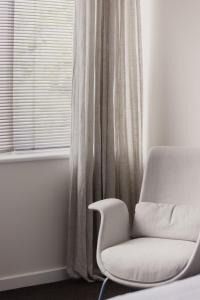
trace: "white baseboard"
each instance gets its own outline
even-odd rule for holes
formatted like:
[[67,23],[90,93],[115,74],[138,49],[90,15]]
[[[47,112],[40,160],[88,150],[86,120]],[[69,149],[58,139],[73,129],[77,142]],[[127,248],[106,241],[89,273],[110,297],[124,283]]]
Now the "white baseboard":
[[60,268],[56,268],[50,269],[34,272],[22,274],[19,274],[11,276],[4,277],[0,277],[0,291],[2,291],[19,288],[23,287],[36,285],[54,282],[63,280],[68,279],[67,273],[65,267],[58,267]]

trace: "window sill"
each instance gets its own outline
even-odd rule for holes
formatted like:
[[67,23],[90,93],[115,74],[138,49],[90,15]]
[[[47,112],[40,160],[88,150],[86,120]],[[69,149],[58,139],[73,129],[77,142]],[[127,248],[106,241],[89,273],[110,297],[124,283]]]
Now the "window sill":
[[0,154],[0,163],[19,162],[33,161],[44,160],[50,160],[65,159],[69,159],[70,154],[70,150],[68,149],[64,149],[60,150],[47,150],[27,151],[15,152],[10,153]]

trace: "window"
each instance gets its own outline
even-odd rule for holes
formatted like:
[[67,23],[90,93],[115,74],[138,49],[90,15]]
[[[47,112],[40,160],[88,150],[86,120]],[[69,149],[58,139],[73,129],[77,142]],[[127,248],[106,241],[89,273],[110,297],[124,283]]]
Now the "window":
[[25,150],[27,151],[65,148],[70,147],[71,133],[71,103],[72,85],[73,53],[73,33],[74,11],[74,0],[0,0],[0,152],[12,152]]

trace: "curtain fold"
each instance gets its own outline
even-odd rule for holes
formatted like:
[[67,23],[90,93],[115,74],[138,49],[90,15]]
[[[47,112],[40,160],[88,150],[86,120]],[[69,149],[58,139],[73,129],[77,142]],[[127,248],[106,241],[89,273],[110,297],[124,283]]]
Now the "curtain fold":
[[70,192],[68,204],[67,251],[67,272],[72,275],[76,274],[90,281],[98,277],[95,263],[95,230],[96,226],[92,213],[88,211],[88,205],[93,202],[104,198],[115,197],[119,198],[126,202],[132,215],[134,206],[138,198],[142,169],[142,100],[140,30],[140,19],[139,0],[76,0],[75,36],[74,49],[75,50],[72,110],[72,141],[70,161],[71,180],[70,185]]

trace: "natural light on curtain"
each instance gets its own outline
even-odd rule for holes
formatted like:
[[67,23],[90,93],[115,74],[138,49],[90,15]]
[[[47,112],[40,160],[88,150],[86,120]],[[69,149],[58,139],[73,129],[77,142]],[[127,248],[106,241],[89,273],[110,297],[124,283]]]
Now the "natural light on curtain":
[[74,0],[44,0],[40,1],[36,0],[1,0],[0,3],[0,152],[8,152],[20,150],[29,150],[63,148],[70,147],[71,133],[71,103],[72,81],[73,57],[73,34],[74,12]]
[[96,226],[95,220],[88,209],[88,205],[99,200],[107,198],[118,198],[122,200],[128,205],[131,218],[133,214],[135,204],[139,197],[142,169],[142,64],[140,20],[140,6],[139,0],[76,0],[75,36],[74,51],[75,55],[72,110],[72,140],[70,160],[70,195],[67,202],[68,207],[67,226],[67,271],[72,277],[75,273],[88,280],[95,279],[99,276],[94,263]]

